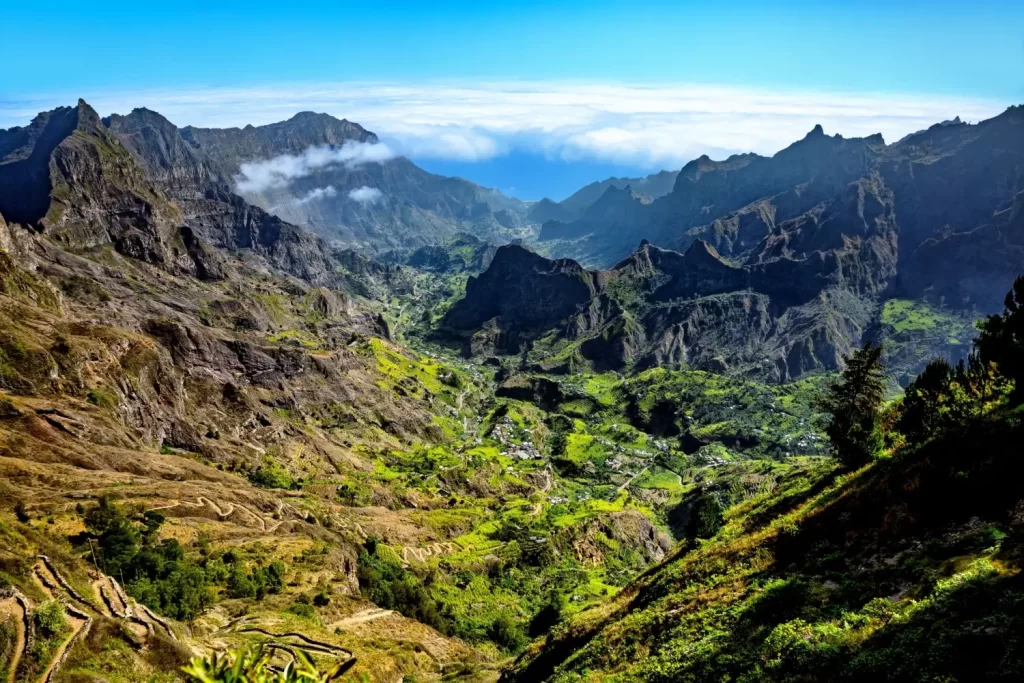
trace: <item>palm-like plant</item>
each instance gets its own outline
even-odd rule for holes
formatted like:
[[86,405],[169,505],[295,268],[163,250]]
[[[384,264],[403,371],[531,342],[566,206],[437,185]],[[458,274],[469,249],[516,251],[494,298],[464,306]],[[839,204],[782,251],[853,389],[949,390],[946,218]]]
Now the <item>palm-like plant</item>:
[[237,653],[215,653],[205,658],[196,657],[189,666],[183,668],[184,673],[195,683],[327,683],[336,679],[354,666],[356,659],[352,658],[338,664],[325,672],[320,672],[310,658],[300,650],[295,653],[296,659],[279,671],[269,668],[271,656],[264,646],[260,645]]

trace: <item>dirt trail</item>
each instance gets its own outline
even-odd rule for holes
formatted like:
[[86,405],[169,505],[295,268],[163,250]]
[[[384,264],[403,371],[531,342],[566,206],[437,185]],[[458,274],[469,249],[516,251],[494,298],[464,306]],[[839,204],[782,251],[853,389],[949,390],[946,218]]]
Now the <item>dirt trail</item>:
[[427,558],[451,554],[456,552],[456,546],[450,542],[439,542],[437,543],[429,544],[421,548],[403,547],[401,552],[401,556],[404,562],[408,563],[411,555],[413,560],[421,563],[426,562]]
[[259,633],[275,639],[270,645],[284,649],[297,648],[305,651],[328,655],[333,657],[347,659],[353,657],[353,653],[336,645],[322,641],[316,640],[297,632],[274,633],[262,627],[249,625],[239,629],[239,633]]
[[19,593],[13,591],[11,596],[0,599],[0,615],[7,614],[14,617],[15,625],[15,640],[9,663],[8,673],[6,679],[7,683],[15,683],[17,670],[27,645],[28,622],[31,606],[27,599]]
[[647,472],[648,468],[649,467],[645,467],[635,474],[627,481],[617,488],[617,494],[623,491],[629,486],[638,478]]
[[75,642],[86,635],[91,627],[92,619],[85,613],[69,605],[66,605],[67,621],[71,628],[71,633],[60,646],[47,668],[39,679],[40,683],[52,683],[55,679]]
[[376,608],[366,609],[351,616],[330,624],[328,628],[346,628],[396,614],[395,611]]
[[282,524],[283,520],[275,521],[268,523],[265,518],[248,507],[237,503],[225,502],[219,504],[204,496],[198,496],[195,502],[176,500],[169,504],[156,507],[149,509],[154,511],[171,509],[179,507],[184,507],[196,509],[207,508],[211,509],[221,520],[225,520],[233,515],[236,511],[240,511],[258,523],[261,530],[267,533],[273,532]]

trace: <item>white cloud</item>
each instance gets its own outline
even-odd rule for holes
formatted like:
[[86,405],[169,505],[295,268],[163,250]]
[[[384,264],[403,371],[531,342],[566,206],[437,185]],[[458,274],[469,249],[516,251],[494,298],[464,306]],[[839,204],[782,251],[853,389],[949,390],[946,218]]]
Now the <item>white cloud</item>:
[[382,197],[382,193],[379,189],[366,186],[362,186],[348,192],[348,197],[357,202],[365,204],[374,204]]
[[327,197],[333,197],[337,195],[337,192],[333,186],[329,185],[325,187],[312,190],[296,200],[297,204],[301,205]]
[[[821,123],[827,132],[852,137],[881,132],[889,142],[956,115],[973,122],[999,114],[1010,102],[932,94],[813,91],[688,84],[568,83],[551,82],[461,83],[371,83],[349,82],[170,92],[152,91],[84,95],[101,114],[130,111],[133,107],[146,106],[162,113],[176,124],[222,127],[265,124],[286,119],[302,110],[322,111],[357,122],[387,140],[393,152],[410,156],[481,160],[521,149],[563,159],[595,159],[676,168],[705,152],[716,159],[733,152],[775,153]],[[67,97],[24,101],[0,109],[0,125],[24,125],[35,112],[73,101],[80,94],[68,92]],[[250,181],[257,184],[289,182],[291,175],[309,169],[299,157],[262,168]]]
[[268,160],[240,164],[240,171],[235,177],[238,191],[242,193],[258,193],[268,189],[285,187],[295,179],[308,176],[318,169],[340,165],[352,168],[368,163],[386,161],[394,156],[389,147],[381,143],[367,143],[351,141],[339,147],[321,146],[308,148],[302,155],[281,155]]
[[424,130],[397,138],[397,145],[405,155],[415,158],[431,158],[452,159],[466,161],[477,161],[491,158],[507,153],[508,147],[489,135],[483,134],[474,130],[455,127],[439,126],[433,131]]

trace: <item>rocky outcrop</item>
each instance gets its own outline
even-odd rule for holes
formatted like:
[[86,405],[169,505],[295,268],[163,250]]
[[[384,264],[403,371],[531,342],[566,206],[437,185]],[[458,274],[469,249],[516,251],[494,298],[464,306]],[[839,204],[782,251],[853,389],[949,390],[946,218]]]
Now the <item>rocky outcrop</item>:
[[602,274],[586,270],[572,260],[548,260],[521,246],[508,245],[498,249],[488,269],[478,276],[468,278],[465,297],[452,306],[441,324],[450,332],[472,332],[494,319],[498,329],[496,348],[508,352],[517,352],[520,344],[557,325],[590,304],[601,287]]
[[439,244],[422,247],[412,252],[404,261],[408,265],[421,270],[439,273],[459,273],[463,272],[478,273],[486,269],[494,257],[498,248],[469,234],[460,234]]
[[105,123],[145,169],[147,174],[162,193],[173,200],[190,232],[188,240],[196,244],[188,250],[198,256],[197,270],[200,275],[215,278],[223,276],[222,264],[211,264],[205,244],[230,251],[245,250],[254,252],[265,258],[275,267],[319,285],[338,285],[338,264],[325,243],[314,235],[252,205],[233,193],[223,162],[189,144],[176,127],[159,114],[145,109],[137,109],[125,116],[111,116]]
[[182,220],[179,209],[152,184],[135,159],[103,125],[95,111],[80,99],[75,108],[63,108],[38,116],[27,129],[6,134],[10,140],[0,164],[0,211],[16,222],[32,225],[55,241],[72,249],[83,250],[110,245],[127,256],[159,266],[173,272],[195,274],[197,267],[178,230]]

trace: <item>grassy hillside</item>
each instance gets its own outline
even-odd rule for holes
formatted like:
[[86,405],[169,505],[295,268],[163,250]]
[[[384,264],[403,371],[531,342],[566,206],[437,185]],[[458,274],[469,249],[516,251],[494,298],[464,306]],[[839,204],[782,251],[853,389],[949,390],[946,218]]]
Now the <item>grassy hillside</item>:
[[972,363],[955,368],[934,362],[882,416],[885,446],[873,462],[853,471],[843,471],[835,461],[810,461],[791,469],[771,491],[760,491],[726,508],[721,525],[710,538],[682,543],[670,557],[621,591],[614,599],[583,613],[535,642],[505,675],[507,681],[831,681],[1014,680],[1024,674],[1024,644],[1020,639],[1024,590],[1020,572],[1024,549],[1019,448],[1024,410],[1013,384],[1019,378],[1020,314],[1017,306],[985,327]]

